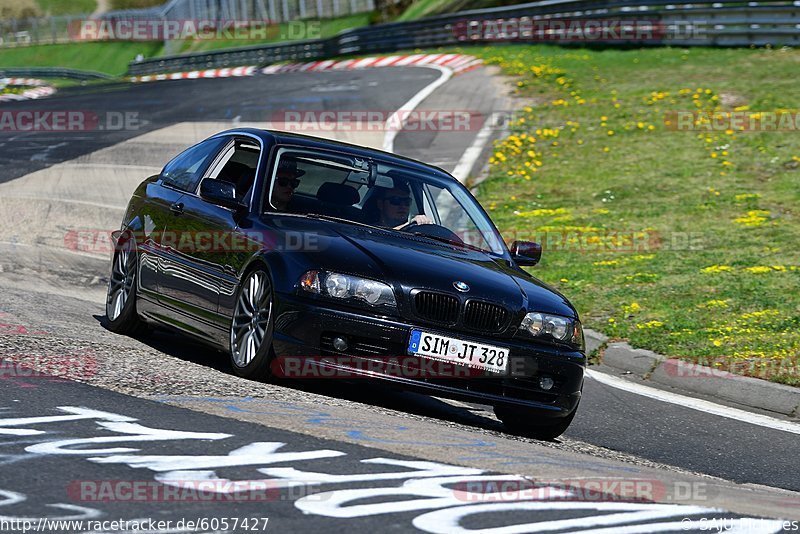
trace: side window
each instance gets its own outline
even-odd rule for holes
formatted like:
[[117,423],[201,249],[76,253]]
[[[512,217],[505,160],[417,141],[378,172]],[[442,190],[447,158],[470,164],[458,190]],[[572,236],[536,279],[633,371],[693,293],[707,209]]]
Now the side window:
[[260,147],[257,141],[249,139],[236,139],[224,152],[206,175],[210,178],[234,183],[237,199],[244,200],[254,185],[260,152]]
[[166,165],[162,173],[162,179],[165,184],[187,192],[195,192],[203,173],[221,147],[227,140],[222,137],[204,141],[187,149]]

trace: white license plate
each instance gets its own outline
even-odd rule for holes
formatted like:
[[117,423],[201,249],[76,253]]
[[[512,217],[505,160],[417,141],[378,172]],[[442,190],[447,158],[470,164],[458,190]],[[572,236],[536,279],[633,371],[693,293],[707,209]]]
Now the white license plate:
[[408,353],[436,360],[456,363],[470,367],[504,374],[508,366],[508,360],[509,348],[481,344],[422,331],[414,329],[411,333],[408,348]]

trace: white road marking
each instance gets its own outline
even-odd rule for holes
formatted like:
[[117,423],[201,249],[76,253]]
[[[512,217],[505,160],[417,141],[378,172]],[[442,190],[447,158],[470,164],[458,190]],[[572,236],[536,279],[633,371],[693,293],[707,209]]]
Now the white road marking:
[[463,183],[469,175],[491,136],[493,124],[491,117],[487,117],[487,121],[478,133],[469,148],[463,154],[452,173],[459,181]]
[[587,370],[586,375],[600,383],[618,389],[660,401],[727,418],[772,429],[796,434],[800,434],[800,424],[794,423],[763,415],[757,414],[711,402],[661,390],[648,386],[631,382],[627,380],[596,371]]
[[394,128],[389,125],[397,120],[390,117],[386,123],[386,131],[383,144],[383,150],[390,152],[394,152],[393,147],[396,136],[401,132],[409,113],[415,109],[423,100],[429,96],[452,77],[453,71],[446,67],[427,64],[429,65],[419,65],[419,67],[430,68],[435,69],[441,72],[441,76],[435,81],[425,87],[399,108],[403,114],[399,124],[399,128]]

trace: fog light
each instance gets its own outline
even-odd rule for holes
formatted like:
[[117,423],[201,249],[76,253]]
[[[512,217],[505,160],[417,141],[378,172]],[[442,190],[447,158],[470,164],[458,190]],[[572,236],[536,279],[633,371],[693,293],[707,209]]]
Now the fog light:
[[335,337],[333,340],[333,346],[336,350],[340,352],[344,351],[348,349],[348,344],[346,340],[344,338],[340,337]]
[[551,377],[543,376],[544,377],[540,377],[539,384],[540,388],[544,390],[550,390],[554,385],[554,381]]

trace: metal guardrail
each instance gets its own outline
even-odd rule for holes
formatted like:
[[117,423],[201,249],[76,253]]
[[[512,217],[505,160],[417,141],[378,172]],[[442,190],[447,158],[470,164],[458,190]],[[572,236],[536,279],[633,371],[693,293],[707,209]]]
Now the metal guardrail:
[[15,77],[38,78],[42,77],[49,78],[65,78],[79,80],[89,80],[112,79],[114,78],[107,74],[96,72],[64,68],[46,67],[18,68],[0,67],[0,78],[5,77]]
[[[745,1],[723,0],[694,2],[670,0],[616,0],[598,1],[576,0],[545,0],[526,4],[461,12],[426,18],[415,21],[384,24],[344,31],[331,39],[273,44],[157,58],[131,63],[128,70],[131,75],[249,65],[263,65],[284,61],[310,61],[345,55],[380,53],[431,47],[495,43],[504,39],[489,39],[480,31],[468,32],[490,22],[515,24],[557,20],[570,21],[620,21],[632,24],[647,21],[659,25],[660,32],[657,38],[645,41],[634,39],[613,39],[612,44],[642,45],[705,46],[800,45],[800,0]],[[522,35],[510,42],[536,42],[534,35]],[[608,44],[610,40],[596,39],[582,44]],[[551,35],[550,43],[559,41]]]

